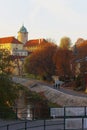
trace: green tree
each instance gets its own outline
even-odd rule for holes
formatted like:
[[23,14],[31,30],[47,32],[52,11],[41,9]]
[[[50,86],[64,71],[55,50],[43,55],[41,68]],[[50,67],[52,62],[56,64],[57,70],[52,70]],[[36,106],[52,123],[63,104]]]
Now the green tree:
[[10,72],[12,66],[11,65],[11,61],[12,63],[10,53],[8,50],[1,49],[0,52],[0,106],[7,106],[8,107],[14,104],[14,102],[17,97],[17,85],[14,83],[13,82],[11,76],[11,70]]
[[63,37],[62,39],[61,37],[60,44],[59,46],[63,49],[69,49],[71,45],[71,41],[69,37]]
[[11,78],[6,74],[0,74],[0,105],[5,106],[9,106],[13,105],[15,100],[17,97],[17,88],[16,84],[13,83]]

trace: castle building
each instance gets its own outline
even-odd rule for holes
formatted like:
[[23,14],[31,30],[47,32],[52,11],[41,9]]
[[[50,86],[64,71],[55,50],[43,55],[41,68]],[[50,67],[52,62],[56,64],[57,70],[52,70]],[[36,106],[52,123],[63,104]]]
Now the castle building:
[[6,49],[10,51],[12,55],[12,51],[16,48],[23,50],[21,49],[23,49],[23,45],[22,42],[18,41],[15,37],[11,36],[12,37],[6,37],[0,38],[0,49]]
[[42,38],[43,39],[36,39],[28,40],[28,32],[26,28],[25,26],[24,28],[24,24],[20,29],[18,33],[18,37],[17,37],[19,41],[23,43],[24,47],[23,45],[24,49],[25,50],[26,50],[30,52],[31,52],[35,51],[38,47],[43,45],[48,42],[46,40]]
[[[28,32],[26,28],[26,26],[25,28],[23,24],[22,27],[19,29],[17,38],[16,38],[13,36],[6,37],[0,38],[0,49],[8,49],[6,50],[10,51],[10,53],[12,57],[17,65],[14,73],[17,75],[18,75],[20,74],[17,74],[18,70],[21,75],[21,73],[23,69],[22,68],[24,67],[22,67],[25,56],[26,57],[32,52],[38,48],[38,47],[43,45],[44,43],[48,43],[47,42],[46,40],[42,38],[43,39],[38,39],[28,40]],[[17,67],[18,65],[18,69]]]
[[19,53],[20,56],[25,54],[26,57],[26,52],[28,56],[28,52],[32,52],[36,50],[39,46],[42,46],[48,42],[44,39],[44,38],[28,40],[28,32],[26,28],[26,26],[25,28],[23,24],[22,27],[19,29],[17,39],[14,37],[13,36],[0,38],[0,49],[8,49],[11,53],[11,55],[13,55],[17,53],[17,56]]

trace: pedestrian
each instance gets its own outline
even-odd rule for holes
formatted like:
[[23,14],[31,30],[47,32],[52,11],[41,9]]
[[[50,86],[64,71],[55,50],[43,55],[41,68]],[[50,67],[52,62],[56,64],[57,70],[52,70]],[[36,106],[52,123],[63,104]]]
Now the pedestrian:
[[60,84],[58,84],[58,89],[60,89]]
[[57,84],[55,85],[56,87],[57,90]]

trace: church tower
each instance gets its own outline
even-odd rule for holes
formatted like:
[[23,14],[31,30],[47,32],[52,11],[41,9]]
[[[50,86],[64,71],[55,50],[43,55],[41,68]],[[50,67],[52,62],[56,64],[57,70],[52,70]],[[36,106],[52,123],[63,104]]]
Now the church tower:
[[23,24],[22,26],[18,32],[18,40],[24,44],[28,41],[28,32],[26,28],[25,28]]

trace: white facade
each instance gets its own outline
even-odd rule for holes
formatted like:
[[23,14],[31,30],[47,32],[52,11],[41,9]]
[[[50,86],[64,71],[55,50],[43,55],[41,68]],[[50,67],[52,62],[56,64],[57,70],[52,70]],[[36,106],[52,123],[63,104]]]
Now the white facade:
[[13,50],[12,53],[13,56],[26,56],[24,57],[28,56],[28,51],[24,50]]

